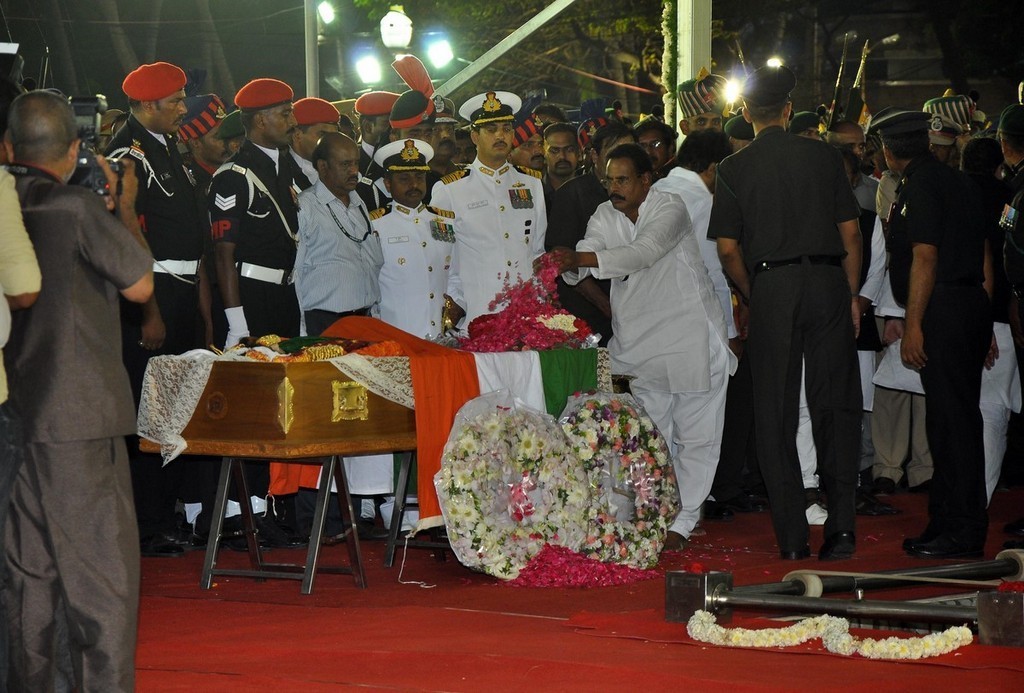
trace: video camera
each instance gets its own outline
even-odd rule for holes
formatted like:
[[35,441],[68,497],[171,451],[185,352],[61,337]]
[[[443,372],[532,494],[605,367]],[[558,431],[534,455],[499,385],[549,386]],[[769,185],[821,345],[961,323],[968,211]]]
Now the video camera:
[[[102,114],[107,110],[107,101],[104,95],[98,94],[93,96],[72,96],[69,100],[73,110],[78,130],[78,136],[81,142],[76,169],[69,182],[73,184],[84,186],[101,195],[110,195],[107,177],[96,160],[94,152],[100,131]],[[119,175],[123,172],[120,162],[111,160],[107,162],[113,171]]]

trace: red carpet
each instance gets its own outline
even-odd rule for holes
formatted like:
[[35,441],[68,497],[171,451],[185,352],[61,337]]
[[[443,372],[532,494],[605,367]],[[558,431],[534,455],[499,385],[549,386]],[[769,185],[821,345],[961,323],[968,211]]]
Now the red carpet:
[[[451,559],[439,563],[425,550],[409,550],[402,578],[437,585],[431,589],[398,582],[401,551],[393,569],[382,567],[382,543],[363,543],[368,589],[356,590],[350,576],[320,574],[312,595],[302,596],[296,581],[220,578],[212,590],[198,589],[202,558],[198,551],[178,560],[144,559],[137,662],[139,691],[314,691],[361,687],[413,690],[681,690],[789,690],[819,688],[850,690],[1017,690],[1024,687],[1024,651],[975,645],[929,662],[900,663],[880,662],[821,653],[817,642],[782,652],[708,647],[688,641],[684,625],[664,623],[664,580],[653,580],[624,586],[589,589],[514,589],[465,569]],[[767,514],[740,515],[731,523],[705,523],[709,533],[685,552],[665,556],[661,568],[672,571],[697,560],[708,568],[733,572],[736,585],[775,581],[791,570],[823,565],[814,560],[786,564],[777,559]],[[858,518],[858,555],[854,560],[826,565],[831,570],[869,571],[924,564],[901,554],[899,543],[924,525],[925,496],[901,494],[890,499],[905,512],[896,517]],[[1005,538],[999,529],[1024,508],[1024,489],[996,494],[991,510],[992,528],[986,557],[992,558]],[[870,596],[920,596],[930,591],[917,588]],[[271,553],[271,559],[302,560],[302,551]],[[226,554],[220,564],[246,564],[244,554]],[[324,552],[329,561],[344,547],[333,547]],[[812,544],[821,543],[820,528],[813,529]],[[737,613],[733,623],[758,616]]]

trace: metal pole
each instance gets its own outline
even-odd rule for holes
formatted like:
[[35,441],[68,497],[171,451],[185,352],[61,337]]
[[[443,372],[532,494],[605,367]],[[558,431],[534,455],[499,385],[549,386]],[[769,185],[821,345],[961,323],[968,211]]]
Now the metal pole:
[[499,58],[527,38],[534,32],[573,4],[577,0],[556,0],[513,32],[435,90],[435,93],[447,96],[479,74]]
[[[887,588],[919,586],[925,583],[916,583],[910,580],[885,577],[889,575],[909,576],[927,578],[977,580],[987,580],[1013,576],[1019,572],[1020,566],[1016,561],[1007,558],[980,562],[882,571],[875,573],[875,577],[852,577],[824,575],[820,576],[823,593],[852,592],[858,589],[883,589]],[[804,584],[798,580],[787,580],[783,582],[735,587],[731,590],[733,594],[774,594],[799,596],[804,594]]]
[[977,621],[977,608],[972,607],[873,600],[842,600],[771,594],[738,594],[734,592],[720,592],[710,598],[715,609],[722,608],[750,607],[803,613],[807,612],[863,618],[918,622],[934,622],[972,624]]
[[304,0],[304,34],[306,97],[319,97],[319,66],[318,43],[318,18],[315,0]]

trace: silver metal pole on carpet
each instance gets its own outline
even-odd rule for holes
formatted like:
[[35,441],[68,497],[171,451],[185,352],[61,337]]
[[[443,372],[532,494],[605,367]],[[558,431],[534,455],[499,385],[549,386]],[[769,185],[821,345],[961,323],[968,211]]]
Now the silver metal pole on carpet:
[[807,612],[870,619],[892,620],[910,622],[966,624],[971,626],[977,619],[977,607],[879,600],[846,600],[772,594],[739,594],[735,592],[721,592],[710,597],[714,612],[737,607],[747,607],[803,613]]

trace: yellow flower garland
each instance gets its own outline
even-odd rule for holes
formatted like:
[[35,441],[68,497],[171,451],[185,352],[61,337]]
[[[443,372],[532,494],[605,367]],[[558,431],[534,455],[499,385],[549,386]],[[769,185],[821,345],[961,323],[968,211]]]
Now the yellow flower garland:
[[952,627],[942,632],[920,637],[872,639],[857,638],[849,634],[849,623],[846,619],[826,615],[805,619],[785,628],[763,629],[725,628],[717,624],[716,616],[701,609],[688,620],[687,631],[691,638],[700,642],[731,647],[788,647],[800,644],[819,637],[828,651],[845,655],[858,654],[865,658],[893,660],[918,659],[946,654],[972,642],[973,634],[969,628],[962,626]]

